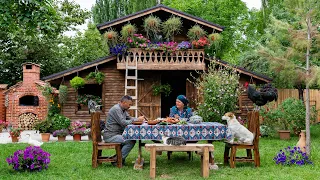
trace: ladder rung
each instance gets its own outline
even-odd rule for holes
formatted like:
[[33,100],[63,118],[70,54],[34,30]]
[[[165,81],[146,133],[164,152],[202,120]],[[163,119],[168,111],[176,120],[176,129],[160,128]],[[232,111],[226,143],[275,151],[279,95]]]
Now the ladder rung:
[[131,97],[133,100],[137,100],[137,97],[136,96],[132,96]]
[[136,80],[138,78],[135,76],[126,76],[127,80],[128,79]]
[[137,87],[135,86],[127,86],[124,88],[129,89],[137,89]]
[[137,69],[137,67],[135,66],[127,66],[126,69]]
[[137,106],[132,106],[131,105],[130,110],[134,110],[138,109]]

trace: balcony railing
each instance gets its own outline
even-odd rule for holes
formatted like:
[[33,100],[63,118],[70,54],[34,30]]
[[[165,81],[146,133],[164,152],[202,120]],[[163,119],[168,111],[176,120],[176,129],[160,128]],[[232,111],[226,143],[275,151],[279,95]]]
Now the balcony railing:
[[178,51],[173,52],[153,51],[149,51],[138,48],[130,48],[127,55],[118,56],[117,63],[117,69],[126,69],[126,63],[128,60],[128,65],[133,66],[136,58],[137,62],[137,66],[139,70],[201,70],[205,69],[204,54],[205,56],[204,50],[202,49],[176,50]]

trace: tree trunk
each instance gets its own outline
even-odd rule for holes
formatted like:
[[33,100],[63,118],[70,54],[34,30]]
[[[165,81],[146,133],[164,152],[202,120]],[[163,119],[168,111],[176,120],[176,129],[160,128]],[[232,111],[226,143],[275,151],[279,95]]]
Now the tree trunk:
[[[306,83],[306,152],[309,157],[310,155],[310,149],[311,145],[310,134],[310,100],[309,87],[309,83]],[[311,36],[311,25],[310,12],[309,12],[306,19],[307,27],[307,33],[308,43],[306,55],[306,74],[308,78],[310,74],[309,59],[310,54]]]

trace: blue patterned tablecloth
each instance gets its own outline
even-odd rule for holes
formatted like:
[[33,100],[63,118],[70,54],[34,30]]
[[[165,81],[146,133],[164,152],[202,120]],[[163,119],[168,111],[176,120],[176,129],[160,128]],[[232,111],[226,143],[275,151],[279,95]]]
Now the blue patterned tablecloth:
[[187,125],[179,125],[175,124],[171,125],[149,125],[145,123],[141,125],[128,125],[125,129],[123,133],[123,138],[127,140],[161,140],[162,135],[164,134],[171,137],[176,136],[181,136],[190,141],[195,140],[193,141],[202,140],[216,140],[227,139],[231,136],[230,132],[225,125],[215,122],[204,122],[200,124],[192,124],[188,123]]

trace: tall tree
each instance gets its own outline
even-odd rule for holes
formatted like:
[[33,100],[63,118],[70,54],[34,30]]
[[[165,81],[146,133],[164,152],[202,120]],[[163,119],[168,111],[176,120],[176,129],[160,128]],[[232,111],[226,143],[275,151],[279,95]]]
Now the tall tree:
[[98,24],[122,17],[136,12],[145,9],[152,7],[158,4],[158,0],[96,0],[96,4],[95,5],[92,9],[94,23]]
[[[320,3],[313,0],[296,0],[292,1],[286,0],[284,2],[289,13],[296,14],[292,16],[300,21],[289,22],[285,22],[275,19],[272,28],[270,25],[270,29],[279,28],[273,33],[269,33],[269,38],[265,38],[265,45],[261,51],[261,54],[265,55],[272,63],[274,68],[278,70],[290,73],[290,76],[285,77],[287,81],[288,79],[292,82],[297,83],[306,87],[306,151],[309,156],[310,154],[310,146],[311,142],[310,137],[310,108],[309,89],[310,85],[316,77],[311,76],[320,73],[314,72],[311,75],[311,65],[314,71],[319,69],[314,62],[319,61],[320,57],[320,53],[316,52],[320,49],[320,36],[319,32],[320,14],[317,10],[319,9]],[[280,38],[278,39],[270,37],[281,34]]]
[[41,76],[45,76],[62,70],[67,67],[67,63],[62,61],[58,57],[59,41],[64,31],[72,29],[72,26],[78,25],[84,23],[86,19],[90,16],[90,13],[81,9],[79,5],[66,0],[62,1],[52,0],[12,0],[8,1],[0,1],[0,65],[0,83],[6,83],[10,85],[14,84],[22,78],[21,71],[21,64],[25,62],[33,62],[41,65]]

